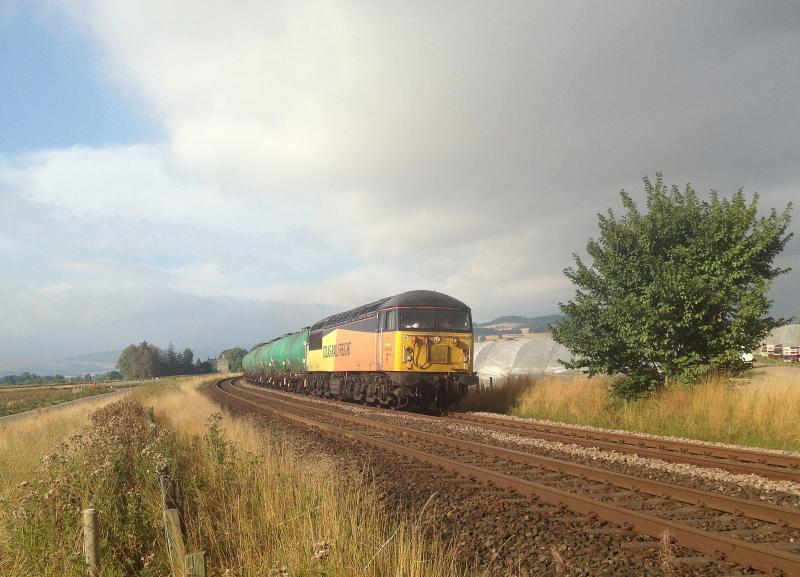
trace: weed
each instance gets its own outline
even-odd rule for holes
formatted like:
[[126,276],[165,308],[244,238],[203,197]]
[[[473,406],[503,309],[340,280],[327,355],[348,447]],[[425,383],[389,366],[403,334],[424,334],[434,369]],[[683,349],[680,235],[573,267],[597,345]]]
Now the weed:
[[674,544],[674,539],[668,530],[664,530],[660,538],[659,553],[659,564],[665,576],[666,577],[675,577],[677,573],[675,557],[676,548]]
[[130,400],[123,400],[97,410],[91,416],[91,425],[83,433],[74,435],[44,456],[40,470],[12,496],[13,507],[8,516],[4,515],[3,541],[0,545],[0,574],[31,575],[80,575],[83,570],[80,560],[81,510],[91,506],[98,511],[101,548],[105,575],[156,575],[165,572],[163,556],[153,554],[162,538],[157,521],[160,507],[158,473],[174,461],[172,438],[168,431],[148,421],[144,407]]

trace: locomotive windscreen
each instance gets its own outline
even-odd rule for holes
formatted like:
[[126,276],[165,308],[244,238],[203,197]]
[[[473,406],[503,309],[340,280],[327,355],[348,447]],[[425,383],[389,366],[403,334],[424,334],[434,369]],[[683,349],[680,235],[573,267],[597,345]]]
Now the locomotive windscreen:
[[437,330],[441,331],[472,332],[470,315],[469,311],[459,310],[436,310]]
[[431,309],[399,309],[399,326],[400,330],[435,330],[435,322],[434,311]]
[[412,308],[404,309],[399,309],[399,330],[424,330],[448,332],[471,332],[472,328],[470,315],[469,311],[461,310],[433,309]]

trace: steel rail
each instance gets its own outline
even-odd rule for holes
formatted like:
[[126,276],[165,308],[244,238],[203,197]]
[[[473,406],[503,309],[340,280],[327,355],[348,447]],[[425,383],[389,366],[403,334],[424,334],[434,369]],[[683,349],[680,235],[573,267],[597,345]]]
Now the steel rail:
[[[595,516],[617,525],[629,525],[639,532],[659,539],[667,529],[678,544],[711,556],[766,572],[781,572],[785,575],[800,575],[800,555],[795,555],[656,517],[557,489],[423,451],[347,430],[284,410],[258,403],[224,389],[221,384],[233,381],[225,380],[217,383],[217,387],[222,393],[263,411],[268,411],[311,427],[320,429],[373,446],[420,460],[501,488],[510,489],[527,496],[535,497],[548,504],[565,507],[580,514]],[[314,412],[316,408],[301,404],[300,409]]]
[[536,423],[525,423],[514,420],[452,412],[447,418],[472,424],[490,430],[609,450],[669,461],[723,469],[733,473],[752,474],[773,479],[800,482],[800,457],[763,452],[752,449],[737,449],[704,444],[649,438],[621,433],[589,430],[565,425],[547,425]]
[[[503,458],[519,463],[602,483],[610,484],[629,490],[636,491],[681,502],[776,524],[800,529],[800,510],[766,503],[760,503],[712,492],[639,477],[516,450],[438,434],[341,413],[320,407],[311,407],[311,410],[335,418],[398,434],[417,438],[490,456]],[[248,390],[247,393],[304,410],[308,406],[282,398],[268,391]]]
[[[527,423],[519,420],[466,413],[451,413],[445,418],[462,421],[494,431],[595,448],[672,462],[689,464],[707,468],[717,468],[734,473],[755,475],[776,480],[785,480],[800,483],[800,456],[766,452],[751,448],[722,447],[714,444],[665,439],[649,438],[632,433],[586,429],[566,424]],[[416,416],[438,420],[442,418],[416,414]],[[296,394],[301,398],[308,395]]]

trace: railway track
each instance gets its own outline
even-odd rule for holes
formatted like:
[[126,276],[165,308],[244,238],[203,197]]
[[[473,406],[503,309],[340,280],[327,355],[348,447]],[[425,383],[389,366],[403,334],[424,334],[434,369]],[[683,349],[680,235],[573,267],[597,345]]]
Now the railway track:
[[614,451],[704,467],[713,467],[741,474],[752,474],[776,480],[787,480],[800,483],[800,457],[779,453],[761,451],[754,449],[728,447],[704,443],[649,437],[619,432],[588,429],[567,425],[543,423],[464,413],[451,413],[447,418],[460,422],[478,426],[495,431]]
[[314,427],[429,464],[487,485],[535,498],[552,507],[564,506],[579,514],[600,518],[621,527],[630,527],[638,532],[658,539],[666,529],[681,545],[715,559],[721,559],[769,573],[800,576],[800,511],[640,478],[514,450],[419,430],[401,425],[373,420],[289,399],[284,395],[248,387],[240,387],[235,380],[217,383],[221,393],[259,411],[275,414],[304,425]]

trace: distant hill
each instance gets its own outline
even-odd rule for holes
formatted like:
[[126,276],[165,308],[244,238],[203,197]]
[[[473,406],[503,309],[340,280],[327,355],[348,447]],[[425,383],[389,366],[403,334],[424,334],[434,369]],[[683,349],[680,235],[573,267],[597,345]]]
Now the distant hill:
[[115,364],[121,354],[121,350],[112,350],[110,351],[105,351],[82,354],[64,360],[69,361],[106,364]]
[[532,333],[539,333],[550,332],[550,327],[562,319],[564,315],[558,314],[533,317],[527,317],[519,315],[509,315],[498,317],[488,322],[475,324],[475,332],[479,335],[511,333],[509,334],[520,333],[524,329]]
[[[502,316],[495,319],[491,321],[484,323],[480,323],[481,326],[488,326],[492,325],[509,323],[524,324],[528,324],[531,319],[527,317],[518,315],[510,315],[508,316]],[[538,318],[543,318],[541,317],[535,317]]]
[[[27,372],[50,376],[58,374],[68,376],[80,374],[101,374],[115,369],[121,350],[111,350],[88,353],[66,358],[42,358],[34,357],[0,359],[0,377]],[[221,352],[206,346],[192,347],[195,359],[215,358]]]
[[[17,358],[0,360],[0,376],[19,374],[26,372],[47,376],[57,375],[98,374],[104,373],[114,369],[120,352],[107,351],[100,353],[95,353],[69,358]],[[96,354],[98,358],[91,358]]]

